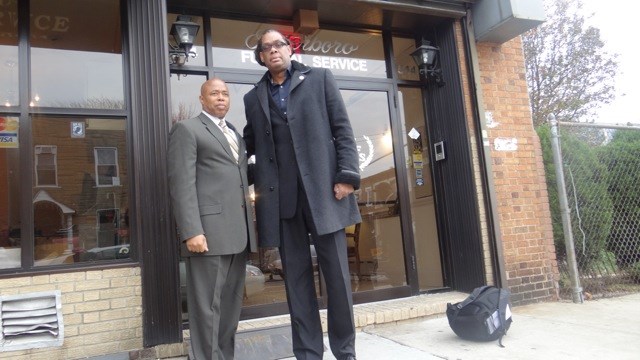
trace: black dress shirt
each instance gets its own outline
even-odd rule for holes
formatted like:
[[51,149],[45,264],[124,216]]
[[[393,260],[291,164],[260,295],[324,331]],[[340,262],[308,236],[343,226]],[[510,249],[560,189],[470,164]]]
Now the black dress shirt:
[[279,110],[286,116],[288,95],[289,95],[291,74],[291,69],[289,68],[286,72],[285,81],[281,84],[276,84],[273,80],[269,74],[269,82],[270,92],[273,99],[278,106]]

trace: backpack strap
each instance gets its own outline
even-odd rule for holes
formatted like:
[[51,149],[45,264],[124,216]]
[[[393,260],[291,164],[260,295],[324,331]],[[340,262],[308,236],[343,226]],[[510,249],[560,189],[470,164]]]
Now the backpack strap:
[[508,297],[509,293],[505,290],[499,287],[498,306],[498,312],[500,320],[502,327],[500,336],[498,340],[499,346],[504,348],[505,347],[502,343],[502,339],[506,334],[507,331],[506,326],[506,307],[508,304],[503,307],[504,297]]
[[474,289],[472,293],[463,301],[455,305],[456,309],[460,309],[472,302],[486,290],[491,287],[489,286],[482,286]]
[[457,318],[460,312],[459,310],[461,309],[472,302],[478,297],[485,291],[491,287],[489,286],[482,286],[474,289],[472,292],[464,301],[451,305],[456,310],[453,314],[451,321],[455,321]]

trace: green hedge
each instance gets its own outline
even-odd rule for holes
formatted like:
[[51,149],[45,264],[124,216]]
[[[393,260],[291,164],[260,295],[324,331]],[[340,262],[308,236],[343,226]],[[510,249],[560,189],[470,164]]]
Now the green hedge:
[[609,250],[615,253],[620,265],[630,267],[640,260],[640,130],[617,130],[614,135],[613,140],[599,151],[601,162],[608,165],[609,181],[608,190],[613,203],[613,217],[614,225],[609,237]]
[[[604,258],[609,260],[610,256],[606,256],[607,244],[612,224],[613,205],[608,193],[608,170],[598,159],[598,147],[594,147],[580,140],[568,131],[563,131],[560,141],[562,150],[564,173],[572,224],[572,229],[578,265],[582,272],[593,271],[604,267],[610,268],[616,264],[602,264]],[[548,125],[544,125],[537,128],[542,147],[550,205],[552,216],[554,240],[558,256],[563,259],[566,255],[565,242],[558,196],[556,176],[551,145],[551,133]]]

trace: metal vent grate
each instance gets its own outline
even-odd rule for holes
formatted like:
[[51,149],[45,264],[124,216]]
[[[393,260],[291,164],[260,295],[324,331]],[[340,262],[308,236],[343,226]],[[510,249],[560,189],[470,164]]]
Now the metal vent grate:
[[60,295],[60,290],[56,291],[4,296],[0,296],[0,352],[36,348],[62,346],[64,336]]

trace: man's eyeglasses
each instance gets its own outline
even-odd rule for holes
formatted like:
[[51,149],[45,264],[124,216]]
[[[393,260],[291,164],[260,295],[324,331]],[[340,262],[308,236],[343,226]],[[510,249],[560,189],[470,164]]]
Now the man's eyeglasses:
[[277,41],[271,44],[267,43],[261,44],[260,49],[261,52],[267,52],[271,51],[272,48],[278,49],[278,50],[285,46],[289,45],[283,41]]

